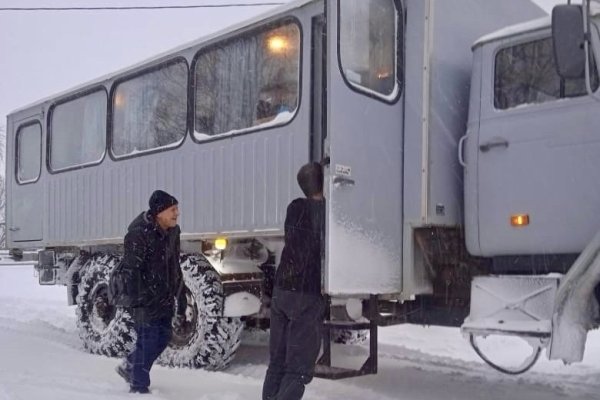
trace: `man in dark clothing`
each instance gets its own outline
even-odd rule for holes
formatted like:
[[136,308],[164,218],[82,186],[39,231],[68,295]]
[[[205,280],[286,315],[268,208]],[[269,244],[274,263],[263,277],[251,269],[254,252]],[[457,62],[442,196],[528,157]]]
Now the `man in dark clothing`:
[[319,352],[324,310],[324,301],[321,294],[321,268],[325,202],[323,196],[323,173],[321,165],[317,163],[308,163],[301,168],[297,176],[298,182],[306,197],[293,200],[288,206],[285,222],[285,242],[280,264],[276,272],[275,284],[271,306],[270,335],[270,361],[263,387],[263,400],[296,400],[302,398],[306,386],[312,379],[316,360]]
[[[154,362],[167,346],[172,335],[172,322],[177,326],[185,321],[186,300],[183,280],[179,263],[180,243],[180,229],[176,222],[179,215],[177,199],[165,192],[158,190],[151,195],[149,202],[149,210],[138,215],[129,226],[124,242],[124,252],[123,267],[134,279],[132,298],[132,313],[137,338],[135,349],[116,370],[130,385],[130,393],[149,393],[150,378],[149,373]],[[175,307],[177,315],[173,322]]]

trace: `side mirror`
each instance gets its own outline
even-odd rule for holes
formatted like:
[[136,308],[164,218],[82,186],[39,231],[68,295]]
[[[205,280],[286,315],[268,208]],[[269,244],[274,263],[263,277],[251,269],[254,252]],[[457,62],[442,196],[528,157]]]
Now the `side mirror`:
[[582,6],[578,5],[558,5],[553,8],[552,15],[552,32],[555,62],[558,74],[565,79],[572,79],[583,78],[585,75],[585,58],[584,37],[585,39],[583,12]]

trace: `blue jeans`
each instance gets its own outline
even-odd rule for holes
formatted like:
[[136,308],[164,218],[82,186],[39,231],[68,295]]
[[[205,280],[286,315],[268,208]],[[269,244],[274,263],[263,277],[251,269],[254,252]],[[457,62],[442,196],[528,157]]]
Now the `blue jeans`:
[[167,346],[171,338],[172,333],[171,318],[164,318],[157,320],[134,325],[137,336],[135,348],[127,357],[128,368],[131,368],[130,379],[130,384],[132,388],[147,388],[150,384],[150,369],[155,361]]

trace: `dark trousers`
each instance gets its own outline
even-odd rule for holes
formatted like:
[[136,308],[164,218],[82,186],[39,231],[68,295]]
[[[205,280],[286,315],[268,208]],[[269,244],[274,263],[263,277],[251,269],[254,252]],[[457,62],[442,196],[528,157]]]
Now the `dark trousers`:
[[270,334],[270,360],[263,387],[262,400],[297,400],[302,398],[306,385],[312,380],[316,361],[319,353],[321,341],[321,330],[323,322],[324,308],[324,301],[321,295],[299,293],[275,288],[271,305]]
[[171,338],[172,333],[171,318],[162,318],[162,319],[136,324],[135,329],[137,336],[135,348],[127,357],[127,363],[130,370],[131,388],[147,388],[150,384],[150,369],[155,361],[167,346]]

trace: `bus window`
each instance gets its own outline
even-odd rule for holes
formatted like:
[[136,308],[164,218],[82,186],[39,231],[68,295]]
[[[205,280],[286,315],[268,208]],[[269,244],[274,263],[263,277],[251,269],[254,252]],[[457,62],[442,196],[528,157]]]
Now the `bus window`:
[[112,154],[117,157],[131,155],[147,151],[175,147],[183,141],[187,130],[187,80],[188,70],[186,60],[179,60],[128,79],[117,84],[112,100],[113,116],[112,114],[111,144]]
[[40,123],[36,123],[25,125],[19,128],[16,139],[17,143],[17,151],[16,166],[17,173],[16,175],[18,183],[22,184],[34,182],[39,178],[41,170],[41,139],[42,135]]
[[217,135],[284,124],[292,119],[298,106],[299,92],[300,30],[295,23],[288,23],[279,27],[239,38],[225,44],[199,53],[195,66],[195,138],[200,140]]
[[49,165],[52,171],[93,164],[100,162],[103,157],[106,146],[106,131],[107,97],[105,90],[99,90],[81,97],[58,104],[51,110],[49,135],[50,139]]

